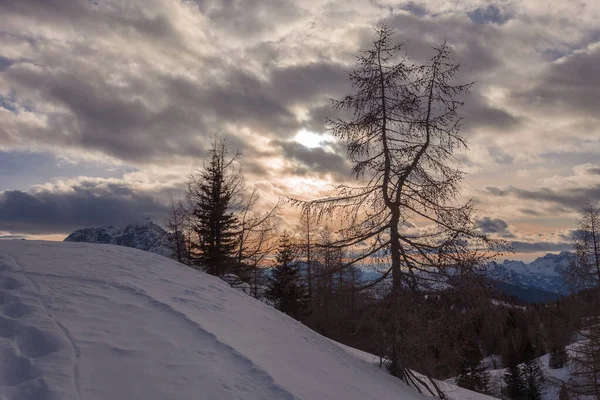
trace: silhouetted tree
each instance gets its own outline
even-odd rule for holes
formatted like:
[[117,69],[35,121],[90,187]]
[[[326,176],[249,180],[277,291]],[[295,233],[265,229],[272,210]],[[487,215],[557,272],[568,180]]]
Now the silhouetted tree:
[[[393,43],[392,30],[385,26],[376,30],[376,38],[371,49],[362,52],[358,58],[358,66],[350,75],[355,92],[334,103],[336,109],[351,111],[352,119],[331,121],[331,130],[334,136],[345,142],[348,155],[353,165],[352,171],[360,182],[357,186],[339,185],[336,195],[308,202],[294,201],[306,210],[315,210],[317,215],[336,214],[344,225],[332,246],[347,249],[351,255],[341,268],[367,261],[391,266],[381,279],[392,276],[391,317],[402,314],[402,308],[413,307],[413,297],[404,294],[407,290],[415,292],[443,283],[448,284],[448,275],[466,274],[480,267],[492,255],[495,244],[479,231],[474,222],[472,201],[462,205],[456,205],[463,173],[454,167],[453,152],[467,146],[459,131],[461,119],[458,112],[462,102],[461,97],[471,86],[452,84],[460,66],[452,61],[447,43],[434,49],[434,55],[427,63],[421,64],[409,60],[401,45]],[[411,358],[405,347],[410,327],[398,323],[388,335],[393,374],[407,380]],[[421,220],[428,228],[420,229],[411,223],[411,219]],[[437,385],[430,379],[431,386]]]
[[577,229],[573,236],[573,244],[575,256],[564,273],[565,280],[574,291],[580,290],[585,288],[598,287],[600,280],[600,210],[595,203],[588,200],[581,209],[579,218],[577,222]]
[[208,153],[208,158],[202,169],[191,175],[187,186],[187,197],[191,207],[192,226],[197,236],[197,241],[195,245],[196,264],[211,274],[221,276],[230,271],[235,265],[235,257],[238,246],[238,238],[239,222],[234,213],[234,203],[240,195],[243,189],[243,179],[238,164],[239,153],[230,156],[227,142],[215,138]]
[[549,367],[553,369],[558,369],[563,368],[566,364],[568,360],[568,355],[564,346],[557,346],[552,348],[549,354]]
[[571,379],[569,387],[571,393],[579,397],[584,397],[588,396],[598,400],[600,400],[600,327],[596,318],[591,319],[593,320],[588,320],[588,326],[581,333],[584,338],[573,350],[573,355],[571,359]]
[[490,377],[489,373],[481,363],[483,357],[479,345],[472,339],[469,344],[466,346],[465,359],[461,367],[461,372],[455,382],[460,386],[475,391],[486,394],[489,394],[489,385]]
[[301,215],[299,229],[301,235],[300,242],[302,243],[302,247],[306,262],[307,276],[306,274],[309,305],[313,298],[313,275],[312,271],[313,267],[313,238],[315,229],[314,222],[314,217],[309,206],[303,210]]
[[172,250],[172,257],[181,263],[190,265],[190,249],[188,245],[190,243],[185,239],[189,231],[189,212],[182,200],[180,199],[176,201],[172,200],[171,207],[166,222],[166,226],[167,230],[170,234],[169,239]]
[[285,232],[280,240],[279,246],[276,258],[277,262],[277,266],[272,270],[272,277],[265,292],[265,297],[273,302],[276,308],[296,319],[299,319],[306,307],[308,299],[307,290],[303,283],[300,274],[296,256],[297,251],[290,236]]
[[506,394],[510,399],[519,400],[524,398],[525,392],[525,382],[521,370],[517,364],[511,364],[507,369],[503,377],[505,385],[505,390]]
[[544,376],[538,361],[535,358],[535,350],[531,343],[527,343],[525,350],[525,355],[526,361],[520,368],[522,372],[522,377],[524,385],[524,390],[521,398],[524,400],[541,400],[542,396],[542,386],[544,382]]
[[570,400],[569,392],[566,384],[564,383],[562,383],[560,387],[558,400]]

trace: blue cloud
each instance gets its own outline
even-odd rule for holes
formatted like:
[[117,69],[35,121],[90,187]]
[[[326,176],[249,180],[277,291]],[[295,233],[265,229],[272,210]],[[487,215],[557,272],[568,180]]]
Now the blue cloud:
[[78,185],[74,185],[69,192],[59,192],[45,191],[32,193],[16,190],[11,190],[0,192],[0,231],[6,231],[11,233],[34,234],[62,233],[66,234],[76,229],[107,224],[122,225],[149,217],[155,220],[161,220],[167,213],[167,207],[151,197],[147,194],[139,193],[128,187],[118,184],[94,186],[93,182],[84,182]]
[[467,13],[469,17],[473,22],[481,24],[486,24],[490,23],[494,24],[501,25],[508,21],[511,17],[510,15],[504,12],[499,8],[495,5],[491,4],[484,8],[478,8],[472,11]]
[[33,185],[40,184],[59,178],[73,178],[81,176],[104,178],[117,178],[122,177],[124,173],[136,171],[135,169],[123,166],[114,168],[108,168],[103,164],[91,162],[61,162],[61,160],[51,154],[45,153],[24,152],[20,151],[10,152],[0,152],[0,190],[13,189],[25,190]]
[[4,57],[0,55],[0,71],[2,71],[4,70],[14,63],[14,61],[8,58]]

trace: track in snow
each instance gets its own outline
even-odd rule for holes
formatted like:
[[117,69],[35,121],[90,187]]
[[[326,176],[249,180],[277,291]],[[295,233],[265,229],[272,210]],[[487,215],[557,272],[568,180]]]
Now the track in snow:
[[[44,305],[42,298],[38,292],[39,288],[34,282],[18,273],[21,268],[11,257],[4,255],[0,260],[0,395],[8,399],[22,400],[72,398],[69,392],[53,391],[48,387],[47,378],[53,380],[60,376],[65,365],[65,361],[69,359],[67,343],[60,329]],[[57,360],[61,363],[50,376],[45,376],[44,366]],[[24,297],[32,293],[32,302],[28,304],[24,303]],[[51,360],[55,354],[55,360]]]

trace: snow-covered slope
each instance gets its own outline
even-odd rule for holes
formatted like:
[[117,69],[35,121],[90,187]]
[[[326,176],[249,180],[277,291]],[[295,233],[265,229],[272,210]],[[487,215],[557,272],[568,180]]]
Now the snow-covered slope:
[[[550,356],[546,354],[536,359],[540,367],[545,379],[541,386],[541,390],[542,400],[559,400],[559,393],[561,382],[568,383],[571,376],[573,366],[568,363],[563,367],[558,369],[552,369],[550,366]],[[507,371],[506,369],[490,369],[490,386],[492,391],[496,396],[500,397],[501,388],[506,385],[503,380],[503,377]],[[570,358],[575,357],[577,348],[584,342],[578,341],[567,346],[566,349]],[[447,382],[454,385],[455,379],[451,378]],[[497,357],[497,364],[501,363],[499,355]]]
[[232,288],[225,282],[154,254],[124,247],[83,243],[0,241],[0,400],[61,399],[160,399],[251,400],[312,399],[316,400],[417,399],[423,398],[380,368],[357,358],[334,343],[268,306]]
[[170,238],[170,234],[161,227],[148,219],[144,223],[128,225],[122,228],[117,228],[113,226],[107,226],[87,228],[76,230],[63,240],[69,242],[80,242],[93,243],[114,244],[143,250],[169,257],[171,256],[173,252],[169,243]]

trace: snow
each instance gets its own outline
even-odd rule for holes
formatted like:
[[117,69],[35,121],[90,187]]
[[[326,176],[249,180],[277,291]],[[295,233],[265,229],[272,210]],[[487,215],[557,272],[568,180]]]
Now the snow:
[[167,232],[161,227],[148,218],[145,222],[141,223],[132,224],[119,228],[112,226],[105,226],[80,229],[73,232],[63,240],[69,242],[79,242],[94,243],[113,244],[140,249],[168,257],[173,255],[172,245],[170,243],[173,234]]
[[[568,362],[563,368],[553,369],[549,366],[550,357],[548,353],[535,359],[539,364],[543,373],[545,380],[542,386],[542,400],[558,400],[560,385],[563,382],[568,382],[571,376],[572,367]],[[499,395],[503,377],[507,370],[502,368],[492,369],[492,362],[490,357],[484,359],[484,363],[489,367],[490,379],[490,383],[495,394]],[[577,347],[582,345],[583,341],[580,340],[565,347],[570,358],[576,354]],[[497,365],[501,365],[501,361],[499,356],[494,356]],[[455,380],[453,379],[447,381],[452,383]]]
[[559,294],[566,294],[568,290],[561,273],[569,264],[574,257],[573,253],[564,251],[558,254],[549,253],[536,259],[528,264],[521,261],[507,260],[500,264],[494,262],[490,264],[488,272],[494,277],[498,278],[524,288],[532,288]]
[[[453,382],[435,380],[436,382],[446,395],[449,400],[491,400],[495,398],[493,397],[472,391],[456,386]],[[332,342],[350,354],[368,363],[379,366],[380,360],[378,356],[332,341]],[[419,377],[424,380],[427,379],[422,376]],[[431,395],[424,390],[424,394]]]
[[[65,399],[165,399],[248,400],[313,399],[317,400],[416,399],[424,398],[377,366],[365,361],[285,315],[231,287],[227,283],[155,254],[121,246],[81,243],[57,242],[0,241],[0,400]],[[480,399],[486,397],[454,397]]]

